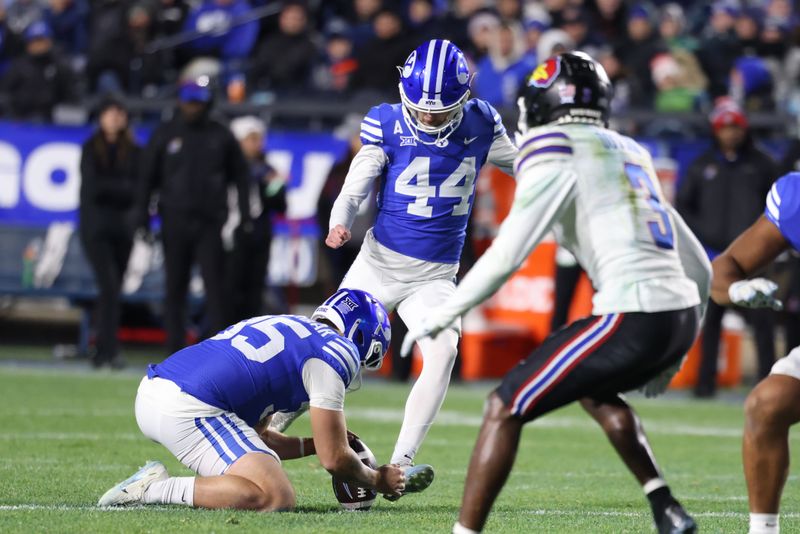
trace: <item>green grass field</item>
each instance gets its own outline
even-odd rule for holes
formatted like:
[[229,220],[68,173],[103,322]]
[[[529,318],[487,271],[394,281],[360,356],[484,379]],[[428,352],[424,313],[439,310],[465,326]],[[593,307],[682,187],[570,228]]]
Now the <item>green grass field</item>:
[[[436,480],[425,494],[405,497],[393,505],[381,499],[370,512],[341,512],[332,494],[329,475],[311,458],[284,463],[298,494],[298,512],[270,515],[232,511],[208,511],[166,506],[103,510],[93,507],[100,494],[150,459],[161,459],[175,475],[189,473],[167,451],[141,436],[133,418],[133,401],[139,378],[136,373],[90,373],[77,363],[65,369],[0,366],[0,532],[206,532],[229,533],[256,532],[447,532],[457,516],[466,466],[477,432],[483,400],[490,386],[454,386],[417,460],[436,467]],[[601,433],[581,410],[572,407],[556,412],[527,428],[514,471],[486,527],[489,532],[596,533],[653,532],[646,500]],[[634,399],[673,490],[700,522],[702,532],[745,532],[747,527],[746,495],[740,460],[741,402],[694,402],[674,396],[661,400]],[[380,460],[386,461],[394,443],[408,386],[369,380],[360,391],[348,397],[347,414],[350,427],[367,442]],[[791,478],[784,499],[783,532],[800,532],[800,492]],[[309,421],[304,417],[291,428],[291,434],[307,434]]]

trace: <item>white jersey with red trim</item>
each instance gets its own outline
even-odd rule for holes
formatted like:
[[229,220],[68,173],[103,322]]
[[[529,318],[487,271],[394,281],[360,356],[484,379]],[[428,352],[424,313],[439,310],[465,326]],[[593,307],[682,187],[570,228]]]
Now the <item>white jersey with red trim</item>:
[[631,312],[654,312],[682,309],[701,304],[700,293],[707,294],[710,278],[710,268],[705,253],[685,223],[663,197],[649,152],[635,141],[605,128],[584,124],[563,124],[531,129],[520,141],[515,168],[517,187],[511,211],[503,223],[492,245],[459,285],[455,295],[433,313],[430,324],[441,326],[488,297],[520,266],[545,235],[552,230],[560,244],[573,253],[589,276],[596,291],[593,301],[593,315]]

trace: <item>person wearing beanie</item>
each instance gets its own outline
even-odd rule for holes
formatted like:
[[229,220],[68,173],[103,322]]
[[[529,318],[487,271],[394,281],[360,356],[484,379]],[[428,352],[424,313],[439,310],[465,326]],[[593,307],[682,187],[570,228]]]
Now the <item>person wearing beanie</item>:
[[632,85],[632,106],[651,108],[655,100],[656,88],[652,80],[651,63],[656,56],[667,51],[666,45],[661,39],[654,27],[654,17],[648,5],[644,4],[635,4],[629,10],[627,26],[627,39],[615,48],[615,53],[628,69],[630,81]]
[[565,31],[557,28],[553,28],[546,31],[542,34],[538,42],[536,50],[536,57],[537,61],[542,62],[552,56],[565,52],[569,52],[575,49],[575,43]]
[[759,42],[759,36],[763,20],[763,11],[757,8],[746,8],[741,10],[736,19],[734,27],[736,36],[742,48],[743,53],[749,55],[756,55]]
[[29,25],[23,35],[25,43],[25,54],[13,59],[0,81],[0,92],[9,96],[8,108],[12,117],[22,119],[49,122],[52,118],[53,110],[59,103],[74,101],[74,76],[69,66],[54,47],[52,30],[46,22],[40,20]]
[[[713,144],[691,164],[677,191],[676,207],[705,248],[712,260],[730,245],[736,237],[752,224],[763,213],[763,203],[774,180],[778,177],[777,166],[770,156],[755,144],[750,135],[748,120],[741,108],[729,98],[716,105],[709,118],[714,140]],[[714,396],[716,391],[717,364],[722,320],[726,308],[710,301],[706,314],[702,346],[702,361],[695,395],[702,398]],[[772,314],[763,310],[745,311],[746,318],[754,328],[758,355],[758,379],[768,374],[775,357]]]
[[233,205],[229,210],[229,218],[225,228],[231,227],[232,245],[226,256],[226,280],[228,284],[229,316],[227,322],[232,324],[245,319],[264,314],[263,304],[272,238],[272,219],[274,214],[286,212],[286,184],[284,179],[267,161],[265,150],[266,126],[262,120],[254,116],[242,116],[231,121],[230,128],[239,143],[248,165],[250,194],[248,206],[253,223],[251,232],[244,231],[239,222],[236,191],[229,192],[229,203]]
[[142,158],[141,188],[137,200],[137,225],[142,228],[149,228],[149,209],[153,195],[158,192],[158,213],[161,218],[161,235],[164,243],[165,279],[165,326],[167,333],[167,347],[170,354],[184,347],[186,341],[187,299],[192,267],[195,262],[200,266],[205,297],[205,317],[201,334],[212,335],[225,327],[224,272],[224,252],[221,232],[228,215],[227,193],[229,186],[235,186],[239,196],[239,207],[242,230],[249,231],[252,227],[249,205],[250,171],[237,141],[228,126],[211,117],[210,113],[213,97],[212,87],[207,75],[181,82],[178,91],[178,111],[173,119],[163,123],[153,132]]
[[735,61],[731,74],[730,83],[730,93],[734,100],[749,111],[772,111],[775,106],[772,75],[763,59],[756,57],[741,57]]
[[709,81],[709,94],[711,98],[718,98],[728,94],[729,76],[734,62],[741,54],[742,47],[734,31],[734,26],[740,11],[738,6],[729,1],[719,1],[712,4],[710,21],[705,31],[697,52],[697,57],[703,70]]
[[656,88],[655,109],[661,112],[687,112],[693,110],[699,96],[699,91],[691,86],[682,67],[671,53],[664,53],[656,56],[651,63],[652,78]]

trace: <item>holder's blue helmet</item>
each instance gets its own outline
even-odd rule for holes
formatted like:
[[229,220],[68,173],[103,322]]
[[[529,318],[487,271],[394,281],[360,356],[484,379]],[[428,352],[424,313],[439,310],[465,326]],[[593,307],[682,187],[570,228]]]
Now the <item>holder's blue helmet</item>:
[[386,310],[382,304],[370,294],[362,290],[341,288],[315,310],[311,317],[313,321],[323,319],[331,323],[356,345],[361,359],[362,365],[369,370],[375,370],[381,367],[383,358],[388,350],[391,337],[391,328]]
[[[435,39],[421,45],[409,55],[404,65],[398,68],[400,72],[399,90],[403,107],[405,121],[415,138],[426,144],[432,144],[447,138],[460,124],[463,107],[470,95],[469,85],[471,78],[466,60],[462,51],[448,40]],[[429,126],[421,123],[417,117],[417,113],[449,113],[448,117],[440,126]],[[419,138],[418,131],[437,137],[434,141],[427,142]]]

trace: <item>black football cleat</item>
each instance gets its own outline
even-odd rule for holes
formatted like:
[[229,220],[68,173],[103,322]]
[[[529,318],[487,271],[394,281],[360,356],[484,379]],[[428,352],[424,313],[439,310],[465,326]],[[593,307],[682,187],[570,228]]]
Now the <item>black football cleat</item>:
[[660,519],[656,523],[659,534],[695,534],[697,531],[697,525],[693,518],[684,510],[680,503],[673,499],[662,511]]

